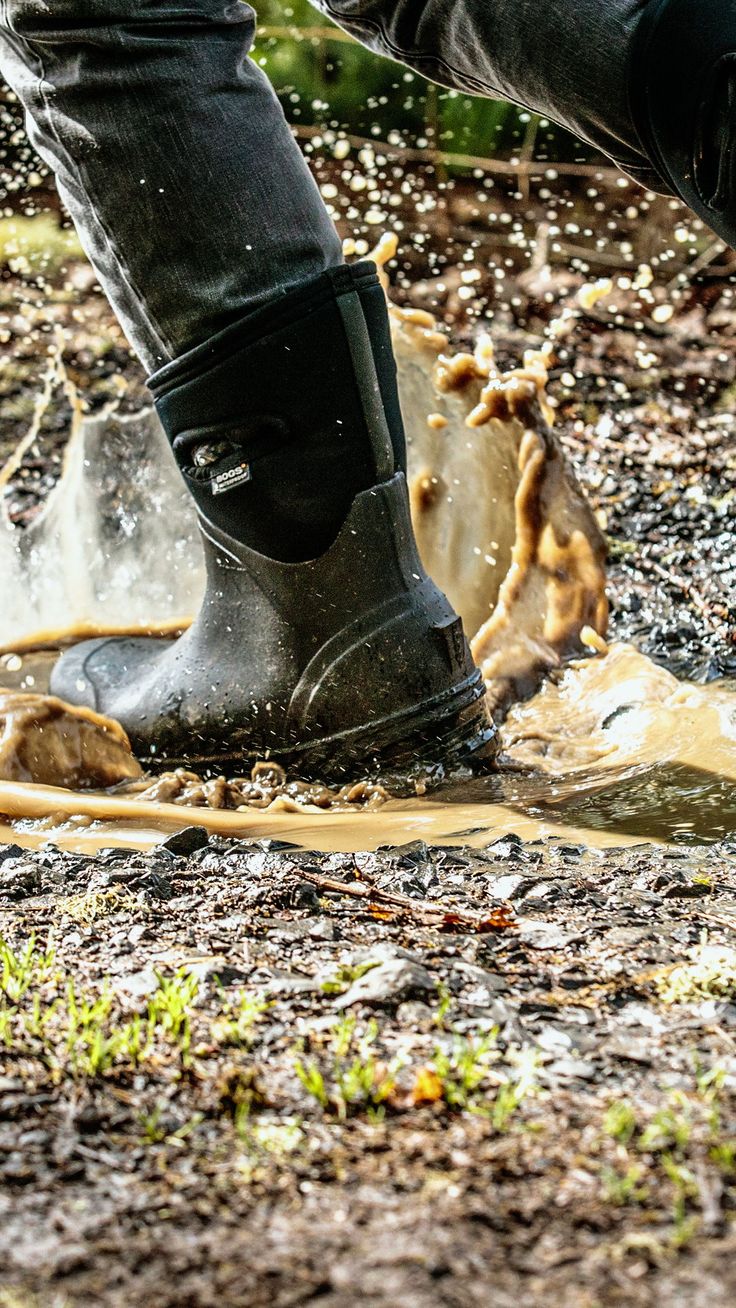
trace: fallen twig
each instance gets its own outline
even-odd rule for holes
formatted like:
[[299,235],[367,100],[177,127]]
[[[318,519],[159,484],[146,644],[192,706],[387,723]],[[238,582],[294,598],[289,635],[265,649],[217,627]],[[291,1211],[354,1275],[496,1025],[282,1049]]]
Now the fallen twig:
[[[348,133],[341,133],[340,139],[346,139],[352,147],[358,149],[368,147],[376,154],[399,158],[405,161],[450,166],[466,169],[478,169],[487,173],[514,176],[544,177],[545,173],[552,170],[559,176],[589,177],[598,180],[612,179],[620,176],[619,171],[604,164],[567,163],[547,160],[495,159],[462,153],[442,151],[429,147],[416,147],[382,141],[375,138]],[[298,139],[310,139],[315,136],[324,137],[325,127],[291,124],[291,130]]]
[[506,901],[494,908],[487,917],[457,909],[450,909],[430,901],[418,900],[406,895],[385,890],[363,881],[346,882],[325,875],[312,867],[290,864],[289,871],[323,891],[342,894],[365,901],[368,912],[377,917],[407,917],[426,925],[450,932],[488,933],[516,929],[516,923],[513,908]]

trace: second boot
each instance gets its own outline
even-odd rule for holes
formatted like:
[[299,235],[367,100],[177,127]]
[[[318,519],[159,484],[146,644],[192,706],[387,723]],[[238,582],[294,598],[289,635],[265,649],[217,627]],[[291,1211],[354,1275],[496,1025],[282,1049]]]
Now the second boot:
[[633,38],[629,75],[629,93],[632,115],[643,146],[668,187],[688,204],[729,246],[736,246],[736,6],[732,0],[648,0],[641,7]]

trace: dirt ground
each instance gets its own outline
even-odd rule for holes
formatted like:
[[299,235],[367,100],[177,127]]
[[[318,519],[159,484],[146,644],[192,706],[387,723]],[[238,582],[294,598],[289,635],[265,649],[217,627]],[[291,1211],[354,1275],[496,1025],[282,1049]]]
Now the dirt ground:
[[[93,858],[5,849],[1,866],[4,1008],[1,1155],[5,1302],[115,1305],[483,1304],[731,1304],[735,1289],[736,1123],[736,847],[589,853],[575,847],[526,846],[510,838],[477,855],[413,845],[373,855],[320,857],[297,851],[216,841],[182,855],[187,839],[141,857],[118,851]],[[371,907],[308,879],[315,876],[398,891],[414,901],[411,911]],[[477,913],[482,930],[451,926],[458,909]],[[444,907],[442,920],[421,910],[427,898]],[[516,925],[498,908],[511,901]]]
[[[117,850],[91,857],[0,846],[0,1304],[8,1308],[257,1305],[458,1305],[732,1305],[736,1288],[736,841],[604,851],[506,838],[479,852],[410,846],[371,854],[323,856],[267,843],[226,842],[189,830],[146,855]],[[553,360],[550,389],[564,440],[610,539],[613,628],[683,676],[734,676],[736,309],[729,256],[682,213],[602,173],[600,179],[446,180],[375,153],[336,161],[322,147],[316,170],[346,234],[373,241],[379,206],[404,233],[394,279],[397,298],[436,310],[460,343],[486,314],[502,363],[514,363],[564,315],[573,321]],[[73,257],[41,270],[34,258],[5,268],[0,292],[2,437],[6,452],[27,427],[43,366],[56,347],[92,409],[119,393],[131,409],[144,399],[143,380],[85,265]],[[70,414],[58,387],[36,444],[6,491],[6,507],[18,522],[28,521],[57,477]],[[586,309],[576,295],[585,282],[611,276],[612,290]],[[386,901],[386,890],[407,897],[400,908]]]

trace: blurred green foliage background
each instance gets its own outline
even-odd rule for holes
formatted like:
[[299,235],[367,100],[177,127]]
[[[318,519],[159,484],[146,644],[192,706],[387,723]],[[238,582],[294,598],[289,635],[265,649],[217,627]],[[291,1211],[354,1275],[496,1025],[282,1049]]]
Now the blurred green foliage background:
[[254,56],[271,78],[290,121],[297,126],[324,126],[362,136],[399,143],[438,150],[451,155],[470,155],[482,158],[510,158],[516,156],[554,161],[586,161],[597,156],[564,130],[504,102],[474,97],[437,87],[398,64],[378,56],[359,45],[303,0],[254,0],[260,24]]

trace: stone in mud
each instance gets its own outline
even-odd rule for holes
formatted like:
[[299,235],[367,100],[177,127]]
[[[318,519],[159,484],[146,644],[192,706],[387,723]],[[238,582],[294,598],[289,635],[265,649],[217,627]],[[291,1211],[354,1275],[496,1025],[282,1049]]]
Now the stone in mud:
[[142,769],[132,754],[127,736],[119,724],[88,709],[72,707],[54,697],[0,690],[0,780],[70,787],[110,787],[122,781],[136,779],[142,775]]
[[186,857],[209,845],[209,834],[204,828],[190,825],[175,833],[162,842],[159,848],[172,855]]
[[360,1003],[379,1004],[400,999],[417,992],[435,990],[435,983],[425,967],[406,958],[394,958],[383,961],[355,981],[346,992],[335,1001],[335,1007],[341,1009]]

